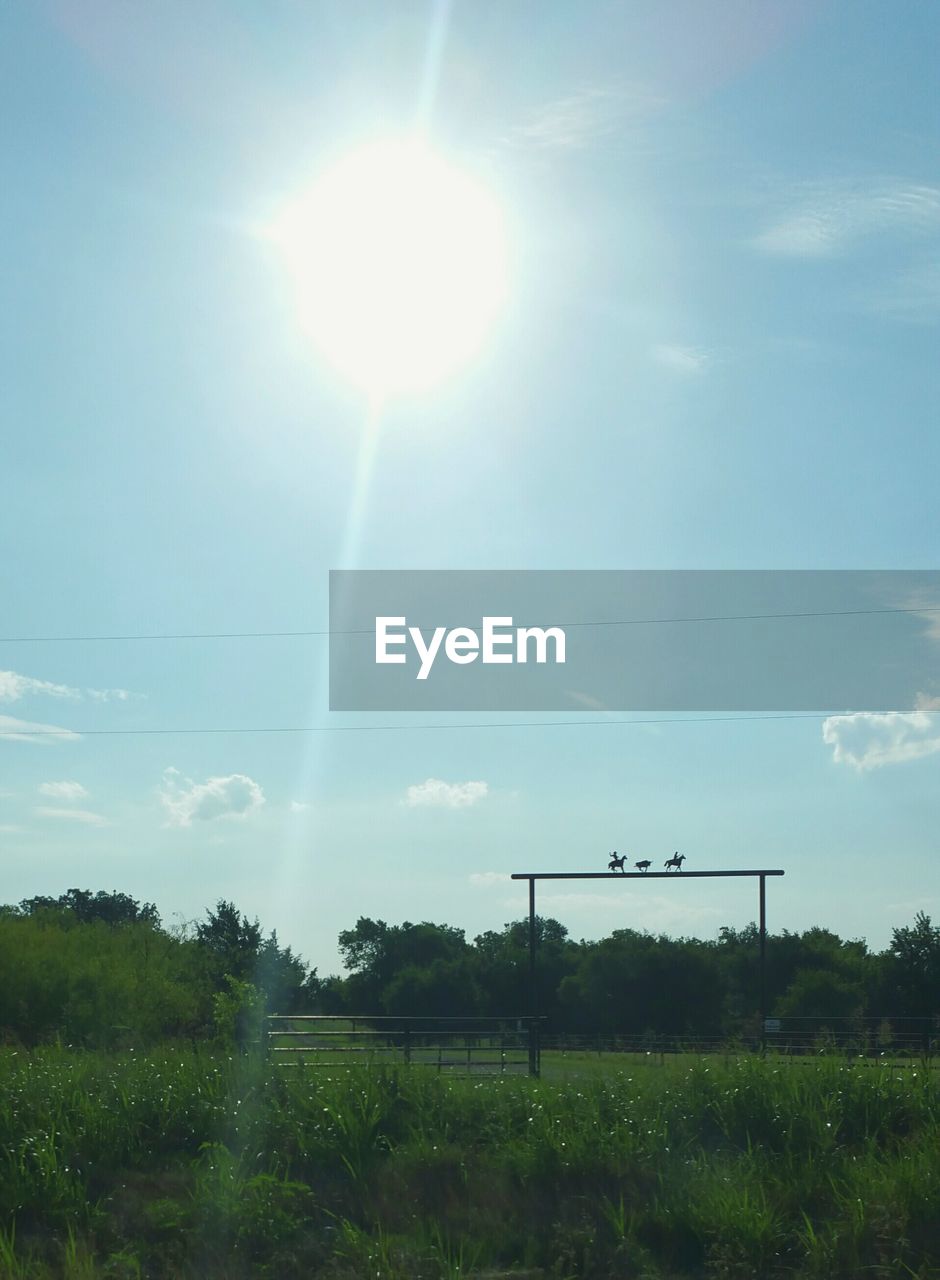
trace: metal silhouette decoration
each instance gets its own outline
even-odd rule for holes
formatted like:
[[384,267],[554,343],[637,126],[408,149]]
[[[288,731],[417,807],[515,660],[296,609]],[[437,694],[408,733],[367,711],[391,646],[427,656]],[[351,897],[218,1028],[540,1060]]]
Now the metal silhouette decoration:
[[[608,871],[612,872],[617,871],[626,874],[625,864],[627,855],[620,855],[614,850],[609,856]],[[676,852],[664,865],[668,871],[675,868],[681,873],[683,863],[686,857]],[[635,861],[634,865],[641,874],[646,874],[653,863],[649,858]]]

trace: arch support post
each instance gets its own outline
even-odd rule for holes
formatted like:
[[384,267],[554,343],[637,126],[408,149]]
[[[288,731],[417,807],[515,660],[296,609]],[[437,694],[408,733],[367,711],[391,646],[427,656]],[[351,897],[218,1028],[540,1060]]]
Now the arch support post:
[[536,948],[537,944],[535,902],[535,877],[530,877],[528,882],[529,892],[529,934],[528,941],[529,963],[529,1021],[528,1044],[528,1070],[530,1076],[539,1076],[538,1027],[539,1022],[538,993],[536,970]]

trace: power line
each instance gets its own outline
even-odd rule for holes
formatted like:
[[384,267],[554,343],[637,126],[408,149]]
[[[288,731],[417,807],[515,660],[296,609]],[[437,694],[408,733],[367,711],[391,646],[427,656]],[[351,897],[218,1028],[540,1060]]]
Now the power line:
[[[118,642],[288,638],[313,638],[352,635],[373,635],[375,628],[237,631],[226,632],[149,633],[9,636],[0,636],[0,643],[47,643]],[[917,615],[940,612],[940,606],[911,607],[785,612],[726,615],[711,615],[593,621],[574,621],[518,625],[571,628],[582,627],[611,627],[741,621],[889,615]]]
[[4,728],[0,717],[0,738],[38,737],[125,736],[214,735],[394,732],[513,729],[526,728],[609,727],[635,725],[698,724],[810,720],[820,722],[834,715],[849,713],[831,712],[825,714],[805,713],[680,717],[666,717],[607,720],[504,721],[498,722],[466,723],[417,724],[260,727],[214,727],[129,729],[22,729],[15,727]]

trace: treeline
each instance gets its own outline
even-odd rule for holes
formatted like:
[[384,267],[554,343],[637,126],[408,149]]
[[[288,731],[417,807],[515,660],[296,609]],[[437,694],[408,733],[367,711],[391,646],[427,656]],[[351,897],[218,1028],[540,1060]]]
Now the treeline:
[[[529,1010],[528,921],[515,921],[468,941],[463,930],[429,922],[394,925],[364,917],[338,937],[347,976],[321,978],[303,959],[224,899],[192,925],[165,928],[153,903],[139,903],[125,894],[72,889],[57,898],[37,897],[0,909],[0,1039],[27,1045],[52,1041],[93,1047],[145,1047],[167,1039],[249,1041],[258,1035],[264,1012],[377,1015],[518,1015]],[[760,1001],[757,927],[724,928],[712,942],[623,929],[595,942],[573,941],[559,921],[538,918],[538,1005],[551,1033],[732,1038],[756,1033]],[[825,928],[768,935],[766,950],[767,1008],[773,1017],[813,1019],[821,1026],[858,1018],[929,1018],[940,1008],[940,928],[921,912],[910,926],[896,927],[884,952],[871,952],[864,941],[844,940]]]
[[[722,929],[715,941],[669,937],[623,928],[596,942],[574,942],[559,921],[539,918],[536,923],[538,1008],[550,1032],[592,1035],[643,1035],[731,1038],[758,1032],[760,1002],[759,932],[756,925]],[[329,978],[317,985],[322,1012],[342,1013],[515,1015],[529,1010],[528,921],[516,921],[467,941],[461,929],[425,923],[395,925],[362,917],[354,928],[339,934],[340,949],[349,977]],[[921,912],[911,926],[894,928],[890,946],[880,954],[871,952],[864,941],[844,940],[824,927],[769,935],[766,941],[767,1010],[770,1015],[842,1027],[844,1019],[929,1018],[940,1012],[940,928]]]
[[126,894],[72,889],[58,898],[36,897],[0,909],[0,1040],[31,1045],[47,1042],[110,1048],[144,1048],[168,1039],[244,1041],[256,1034],[264,1009],[288,1012],[310,1009],[317,992],[316,973],[288,947],[280,947],[275,931],[265,936],[257,919],[253,922],[224,900],[201,921],[166,929],[153,903],[140,904]]

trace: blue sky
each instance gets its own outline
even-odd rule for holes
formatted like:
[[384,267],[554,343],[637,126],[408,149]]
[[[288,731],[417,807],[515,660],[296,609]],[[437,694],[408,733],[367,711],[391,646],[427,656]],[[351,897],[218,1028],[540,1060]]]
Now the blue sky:
[[[330,568],[936,568],[937,320],[940,315],[940,185],[935,61],[940,21],[935,7],[868,2],[549,4],[110,4],[5,5],[0,20],[0,250],[4,279],[0,634],[46,637],[324,629]],[[681,848],[691,868],[783,866],[768,898],[772,928],[827,925],[879,947],[920,908],[940,914],[935,862],[940,813],[940,720],[926,712],[855,720],[427,730],[408,717],[330,714],[324,639],[323,638],[0,643],[0,900],[79,887],[123,889],[184,920],[229,897],[326,971],[337,967],[336,934],[361,915],[447,921],[475,933],[523,914],[522,895],[502,878],[513,869],[602,869],[610,848],[657,859]],[[366,467],[369,406],[306,339],[285,267],[260,229],[333,163],[366,141],[410,130],[421,119],[436,152],[480,182],[504,211],[508,250],[506,305],[477,357],[438,387],[384,404]],[[749,888],[690,885],[542,897],[577,938],[628,925],[708,936],[755,915]],[[96,736],[86,731],[279,726],[318,725],[325,733]],[[24,724],[69,728],[72,738],[17,737]]]

